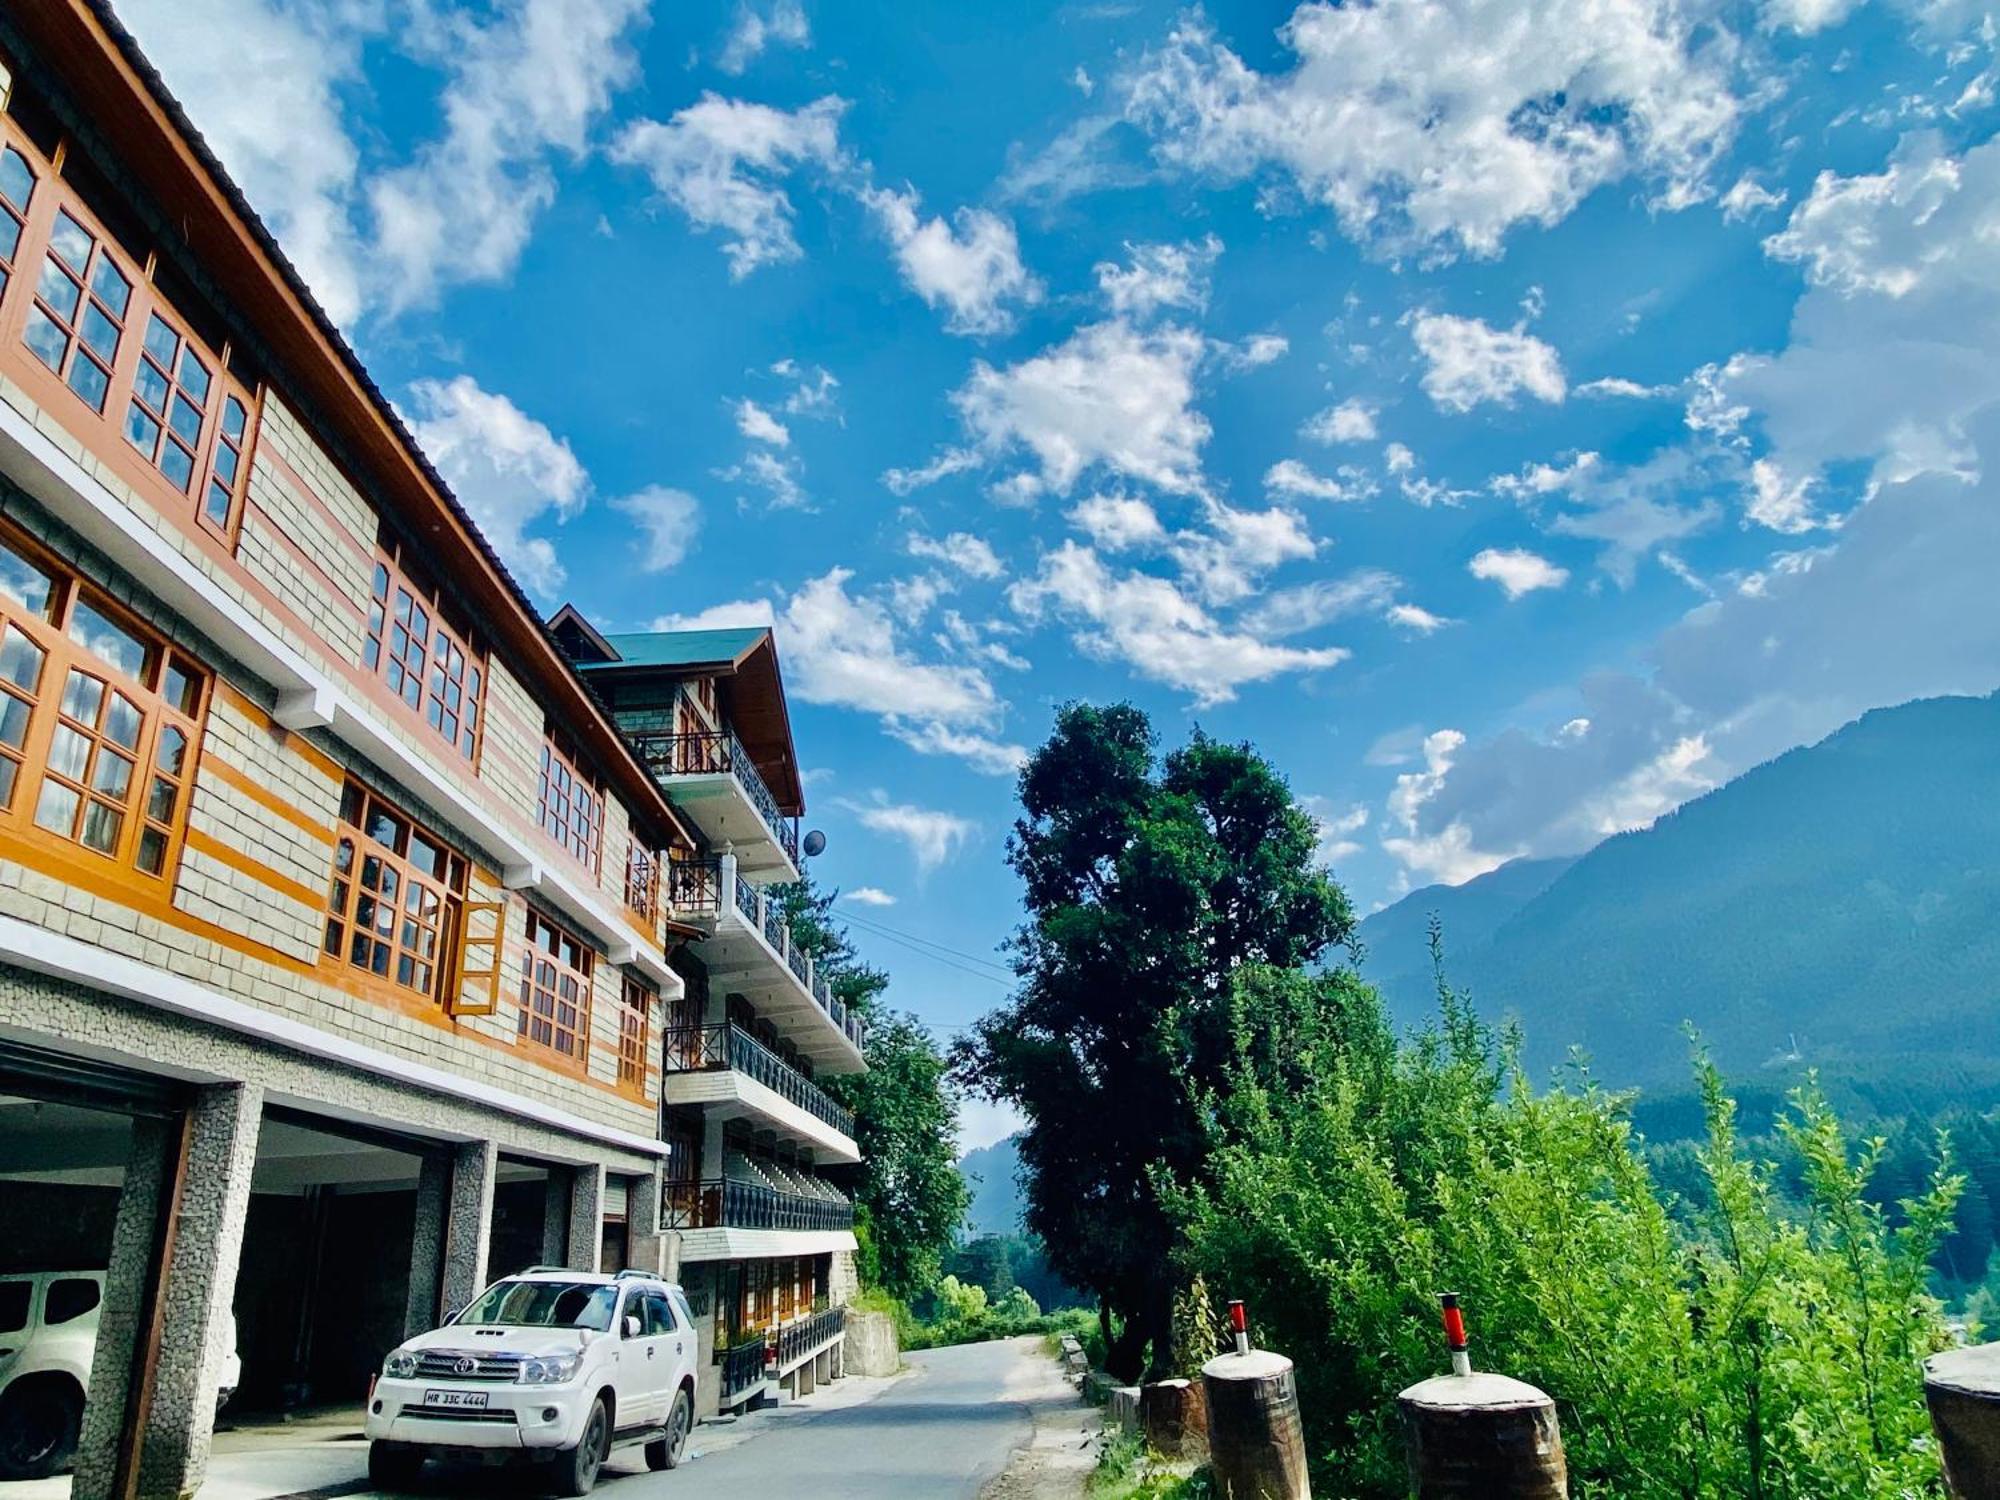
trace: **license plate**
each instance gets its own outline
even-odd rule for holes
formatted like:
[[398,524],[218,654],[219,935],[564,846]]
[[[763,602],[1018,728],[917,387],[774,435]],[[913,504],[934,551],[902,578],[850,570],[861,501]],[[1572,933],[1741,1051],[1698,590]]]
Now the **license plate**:
[[488,1405],[489,1393],[431,1389],[424,1392],[423,1406],[453,1409],[485,1409]]

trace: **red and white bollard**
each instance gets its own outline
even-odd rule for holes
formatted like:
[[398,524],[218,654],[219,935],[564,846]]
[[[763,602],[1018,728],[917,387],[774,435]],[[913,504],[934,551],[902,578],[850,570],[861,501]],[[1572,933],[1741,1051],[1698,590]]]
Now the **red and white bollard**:
[[1473,1372],[1464,1318],[1456,1293],[1440,1296],[1441,1313],[1453,1374],[1425,1380],[1403,1391],[1398,1399],[1404,1425],[1412,1493],[1420,1500],[1567,1500],[1566,1464],[1553,1400],[1534,1387],[1501,1375]]

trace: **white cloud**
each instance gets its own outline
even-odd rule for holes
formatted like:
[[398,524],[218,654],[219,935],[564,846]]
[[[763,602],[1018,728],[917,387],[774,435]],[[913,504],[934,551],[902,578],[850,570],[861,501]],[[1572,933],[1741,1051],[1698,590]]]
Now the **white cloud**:
[[920,874],[926,874],[948,861],[976,832],[976,825],[967,819],[944,811],[888,801],[886,794],[878,790],[870,803],[844,799],[839,804],[871,831],[901,840],[909,846]]
[[[761,503],[768,510],[793,510],[810,508],[810,499],[801,483],[802,467],[797,460],[765,449],[752,449],[737,463],[715,471],[716,477],[728,482],[743,485],[762,492]],[[742,503],[750,504],[750,497],[740,497]]]
[[776,0],[767,10],[761,10],[749,3],[740,3],[735,22],[716,61],[717,68],[728,74],[739,75],[772,44],[804,49],[811,44],[809,23],[798,0]]
[[1201,242],[1126,244],[1127,265],[1104,260],[1093,268],[1100,290],[1113,314],[1141,321],[1166,308],[1199,315],[1207,307],[1213,268],[1224,246],[1212,233]]
[[1599,566],[1622,587],[1632,584],[1639,561],[1712,525],[1722,512],[1716,500],[1701,491],[1733,491],[1745,483],[1740,456],[1728,447],[1702,443],[1662,449],[1636,465],[1609,464],[1593,451],[1573,454],[1565,464],[1530,464],[1518,474],[1491,479],[1490,489],[1530,504],[1553,496],[1566,503],[1552,515],[1539,505],[1549,532],[1599,542]]
[[1004,576],[1005,569],[988,541],[966,532],[954,532],[940,539],[913,532],[906,540],[906,550],[911,556],[945,562],[974,579],[991,580]]
[[1199,13],[1178,23],[1163,47],[1144,58],[1130,89],[1126,115],[1151,133],[1164,163],[1225,180],[1257,178],[1332,209],[1351,238],[1366,244],[1493,256],[1508,230],[1522,222],[1554,224],[1597,187],[1636,172],[1654,181],[1660,202],[1676,207],[1704,195],[1707,170],[1732,137],[1739,110],[1728,80],[1735,49],[1709,22],[1699,28],[1671,0],[1552,0],[1531,12],[1469,0],[1380,0],[1366,5],[1301,4],[1278,34],[1299,60],[1290,73],[1261,73],[1221,43]]
[[1411,471],[1416,466],[1416,456],[1409,447],[1399,442],[1392,442],[1384,449],[1384,461],[1387,471],[1392,474],[1399,474]]
[[919,753],[954,757],[963,760],[975,770],[987,775],[1006,776],[1016,774],[1029,758],[1025,746],[1000,741],[976,732],[955,729],[941,722],[931,720],[915,722],[895,721],[886,726],[892,736]]
[[1312,631],[1338,621],[1363,615],[1384,614],[1394,608],[1402,580],[1382,569],[1360,569],[1339,578],[1320,578],[1309,583],[1272,592],[1239,618],[1243,628],[1259,636],[1283,638]]
[[1222,367],[1233,373],[1247,372],[1275,362],[1289,351],[1289,340],[1282,335],[1266,332],[1250,335],[1239,342],[1211,341],[1211,351]]
[[723,247],[733,278],[741,279],[762,266],[799,259],[802,253],[793,232],[794,209],[782,181],[795,168],[809,164],[832,170],[842,163],[837,131],[846,102],[831,95],[790,112],[707,93],[666,122],[641,119],[621,132],[610,151],[614,161],[643,168],[661,197],[685,214],[697,231],[721,230],[727,237]]
[[960,448],[944,450],[930,463],[917,468],[892,468],[885,471],[882,477],[884,485],[895,495],[902,496],[951,476],[978,467],[981,461],[980,455],[973,450]]
[[1392,625],[1422,635],[1430,635],[1457,622],[1451,619],[1443,617],[1412,603],[1398,602],[1385,611],[1385,619]]
[[1839,25],[1858,7],[1862,0],[1764,0],[1764,24],[1773,29],[1787,29],[1802,35],[1808,35]]
[[1040,300],[1043,289],[1022,263],[1015,229],[1009,221],[985,209],[961,208],[950,225],[942,217],[920,218],[918,194],[870,188],[860,194],[891,241],[904,280],[930,306],[948,311],[947,329],[953,333],[982,335],[1005,332],[1013,326],[1012,303],[1031,305]]
[[880,908],[896,905],[897,897],[877,887],[863,886],[841,892],[839,899],[850,904]]
[[1679,394],[1681,387],[1674,385],[1649,386],[1621,377],[1604,377],[1580,384],[1573,388],[1576,396],[1597,399],[1648,399],[1669,397]]
[[1356,471],[1348,470],[1338,478],[1322,476],[1295,459],[1283,459],[1272,465],[1263,476],[1263,484],[1267,492],[1291,497],[1336,502],[1364,501],[1375,493],[1374,485]]
[[1553,564],[1539,555],[1524,549],[1487,548],[1475,555],[1468,565],[1468,571],[1476,578],[1498,583],[1511,602],[1537,590],[1561,588],[1569,579],[1569,570]]
[[1787,200],[1784,191],[1765,188],[1753,175],[1745,174],[1718,200],[1725,221],[1733,222],[1749,218],[1763,210],[1781,206]]
[[527,535],[528,529],[550,515],[559,523],[581,511],[590,490],[589,476],[568,445],[502,395],[486,392],[470,376],[460,375],[447,382],[420,380],[410,386],[410,431],[501,557],[531,591],[546,596],[561,585],[566,575],[549,538]]
[[1170,537],[1168,548],[1189,588],[1208,603],[1233,603],[1254,593],[1262,576],[1287,562],[1313,558],[1320,548],[1299,512],[1278,505],[1259,511],[1235,508],[1210,500],[1204,502],[1200,527],[1181,530]]
[[1070,623],[1077,648],[1094,659],[1124,661],[1137,675],[1189,693],[1199,707],[1233,701],[1240,686],[1291,673],[1331,668],[1350,655],[1344,648],[1301,649],[1272,645],[1249,634],[1231,630],[1168,580],[1134,571],[1115,575],[1090,548],[1066,541],[1043,557],[1038,574],[1013,585],[1008,594],[1013,607],[1031,622],[1052,614]]
[[792,388],[783,402],[783,409],[788,415],[820,419],[838,416],[837,393],[840,381],[823,367],[814,366],[809,373],[790,358],[776,362],[771,368],[772,374],[791,383]]
[[1412,337],[1429,365],[1420,385],[1439,409],[1462,413],[1486,401],[1510,406],[1521,391],[1545,403],[1561,403],[1567,390],[1559,356],[1551,346],[1519,329],[1497,331],[1480,320],[1444,314],[1419,313],[1412,323]]
[[1150,548],[1164,544],[1167,534],[1153,507],[1142,499],[1120,494],[1100,494],[1088,497],[1067,512],[1067,519],[1090,538],[1097,547],[1112,552],[1138,548]]
[[1363,846],[1352,837],[1365,828],[1370,820],[1370,811],[1364,804],[1355,804],[1343,809],[1323,796],[1307,795],[1300,799],[1302,807],[1314,820],[1318,833],[1317,859],[1323,864],[1331,865],[1360,853]]
[[1378,436],[1375,408],[1358,398],[1350,398],[1335,405],[1327,407],[1307,420],[1301,429],[1302,436],[1326,445],[1371,441]]
[[765,409],[752,399],[745,398],[734,405],[736,423],[740,433],[751,440],[781,447],[788,446],[790,442],[789,430]]
[[1078,64],[1072,73],[1071,80],[1073,86],[1083,95],[1087,98],[1093,94],[1095,89],[1095,82],[1083,65]]
[[551,154],[579,161],[588,149],[590,128],[607,112],[614,93],[638,77],[638,60],[629,35],[646,14],[646,0],[535,0],[490,12],[420,10],[420,23],[402,29],[402,45],[447,74],[439,105],[445,128],[411,163],[374,179],[367,191],[375,228],[369,261],[383,281],[382,300],[389,311],[430,303],[449,282],[497,282],[512,273],[541,213],[557,196]]
[[1815,486],[1814,475],[1789,477],[1778,464],[1768,459],[1758,459],[1751,466],[1752,497],[1746,513],[1749,521],[1783,534],[1796,535],[1813,529],[1821,523],[1815,512],[1811,493]]
[[678,565],[692,548],[700,523],[699,503],[684,491],[661,486],[650,486],[639,492],[613,500],[613,506],[633,519],[645,539],[645,548],[641,561],[642,568],[649,572],[665,571]]
[[1423,737],[1424,770],[1399,774],[1387,805],[1391,816],[1405,832],[1382,840],[1382,847],[1403,866],[1405,885],[1413,875],[1454,885],[1488,872],[1514,856],[1509,852],[1482,851],[1474,846],[1472,832],[1466,823],[1454,817],[1432,832],[1423,831],[1426,808],[1445,791],[1456,756],[1467,740],[1461,731],[1446,728]]

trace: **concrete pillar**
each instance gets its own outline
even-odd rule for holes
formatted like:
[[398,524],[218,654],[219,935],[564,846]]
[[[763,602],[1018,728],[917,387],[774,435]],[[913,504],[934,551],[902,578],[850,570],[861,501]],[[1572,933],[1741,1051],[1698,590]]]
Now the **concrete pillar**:
[[452,1158],[440,1152],[430,1152],[421,1159],[416,1190],[404,1329],[406,1338],[437,1327],[442,1313],[440,1298],[451,1194]]
[[2000,1495],[2000,1342],[1941,1352],[1924,1361],[1925,1393],[1948,1490],[1955,1500],[1993,1500]]
[[670,1279],[666,1265],[668,1238],[660,1229],[661,1189],[661,1170],[657,1161],[650,1172],[628,1179],[626,1195],[627,1211],[627,1260],[630,1267]]
[[125,1434],[149,1328],[145,1313],[157,1279],[163,1216],[178,1167],[180,1130],[178,1122],[140,1117],[133,1120],[129,1158],[124,1173],[112,1237],[89,1385],[72,1479],[72,1500],[110,1500],[114,1496],[121,1439]]
[[449,1171],[449,1198],[445,1220],[443,1268],[440,1284],[440,1302],[443,1313],[458,1310],[474,1299],[486,1284],[498,1147],[490,1139],[463,1143],[454,1148]]
[[567,1238],[561,1264],[570,1269],[596,1272],[601,1268],[606,1169],[600,1162],[571,1169],[567,1209]]
[[1421,1500],[1563,1500],[1568,1494],[1566,1463],[1554,1402],[1537,1388],[1498,1374],[1483,1372],[1434,1377],[1404,1390],[1397,1398],[1405,1433],[1412,1495]]
[[261,1121],[263,1090],[257,1084],[225,1084],[200,1088],[188,1117],[186,1154],[167,1259],[162,1338],[147,1403],[133,1495],[136,1500],[177,1500],[198,1490],[205,1476],[214,1420],[217,1377],[231,1337],[233,1300]]

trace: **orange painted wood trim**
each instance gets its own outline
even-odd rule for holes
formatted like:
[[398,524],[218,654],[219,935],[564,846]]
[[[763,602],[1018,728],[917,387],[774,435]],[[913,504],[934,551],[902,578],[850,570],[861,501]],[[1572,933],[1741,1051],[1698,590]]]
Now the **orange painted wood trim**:
[[199,829],[190,827],[184,837],[185,847],[199,852],[255,880],[266,887],[311,909],[324,909],[325,893],[305,886],[236,848],[220,841]]
[[303,832],[331,848],[336,840],[332,829],[252,778],[240,769],[219,757],[211,745],[205,749],[197,775],[213,776]]

